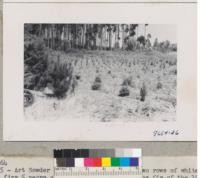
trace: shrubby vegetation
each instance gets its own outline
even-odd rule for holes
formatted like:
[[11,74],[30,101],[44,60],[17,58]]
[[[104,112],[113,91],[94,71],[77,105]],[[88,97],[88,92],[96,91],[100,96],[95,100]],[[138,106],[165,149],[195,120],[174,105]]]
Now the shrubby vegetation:
[[92,86],[92,90],[100,90],[101,88],[101,84],[102,82],[100,77],[98,75],[95,79],[95,80]]
[[27,89],[35,90],[39,90],[43,87],[42,77],[45,73],[47,69],[48,57],[48,53],[47,51],[44,43],[43,40],[33,35],[25,33],[24,50],[24,88]]
[[141,95],[140,101],[143,101],[144,103],[147,93],[147,88],[144,82],[142,86],[140,89],[140,97]]
[[119,92],[119,96],[123,97],[128,96],[129,96],[130,92],[128,88],[126,87],[122,87],[120,91]]
[[64,63],[66,64],[60,64],[59,59],[59,55],[58,58],[54,60],[56,61],[50,61],[49,58],[49,49],[45,47],[45,45],[44,41],[36,36],[30,34],[26,32],[25,35],[24,48],[24,88],[27,89],[31,90],[42,91],[47,87],[51,90],[52,90],[53,96],[60,98],[64,97],[67,91],[69,91],[71,87],[73,87],[75,81],[73,79],[73,68],[70,64]]
[[162,42],[158,42],[158,39],[156,38],[153,45],[153,49],[163,52],[176,51],[177,51],[177,44],[171,44],[169,40],[164,41]]

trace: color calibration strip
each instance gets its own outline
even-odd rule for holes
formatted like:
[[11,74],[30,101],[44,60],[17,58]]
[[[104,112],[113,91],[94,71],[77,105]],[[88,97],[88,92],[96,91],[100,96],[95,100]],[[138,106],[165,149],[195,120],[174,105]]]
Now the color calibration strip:
[[90,158],[103,157],[141,157],[142,155],[141,149],[137,149],[135,148],[133,149],[127,148],[123,149],[75,149],[66,149],[54,150],[54,158],[85,158],[92,157]]
[[101,158],[56,158],[56,167],[138,167],[139,165],[139,158],[133,157],[113,157],[115,158],[108,157],[105,157]]
[[141,166],[141,149],[96,149],[88,150],[90,149],[78,150],[74,150],[65,149],[61,150],[54,150],[55,166],[58,167],[136,167]]

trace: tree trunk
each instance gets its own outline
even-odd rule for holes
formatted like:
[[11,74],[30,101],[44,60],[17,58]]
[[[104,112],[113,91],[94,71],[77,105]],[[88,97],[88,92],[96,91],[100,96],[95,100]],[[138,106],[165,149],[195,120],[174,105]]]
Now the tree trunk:
[[101,32],[100,36],[101,36],[100,49],[102,50],[103,37],[103,27],[104,29],[103,25],[101,28]]
[[114,48],[118,47],[117,46],[118,36],[117,24],[116,26],[115,35]]
[[42,24],[39,24],[39,36],[42,36]]
[[74,40],[75,44],[74,43],[75,47],[76,49],[77,47],[77,24],[75,24],[75,42]]
[[49,49],[50,45],[49,44],[50,38],[49,25],[47,25],[47,46]]
[[65,25],[67,26],[67,39],[69,42],[69,24]]
[[82,47],[85,48],[85,44],[86,34],[86,24],[83,24],[83,40],[82,44],[83,42]]
[[109,50],[111,50],[112,40],[112,33],[110,29],[109,34]]
[[124,49],[124,25],[122,25],[122,49]]
[[52,36],[51,34],[52,42],[52,46],[51,44],[53,50],[54,48],[54,26],[52,24],[51,29]]

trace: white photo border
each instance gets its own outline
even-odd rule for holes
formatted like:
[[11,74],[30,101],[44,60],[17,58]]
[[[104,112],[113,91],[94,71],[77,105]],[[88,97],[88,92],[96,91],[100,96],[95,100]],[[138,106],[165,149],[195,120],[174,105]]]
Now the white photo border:
[[[149,3],[145,4],[140,3],[136,4],[132,3],[96,3],[48,3],[4,3],[3,28],[3,120],[3,139],[6,141],[196,141],[197,129],[197,39],[196,4],[173,3],[153,4]],[[24,119],[23,96],[23,75],[24,60],[23,56],[24,50],[24,23],[136,23],[141,24],[145,23],[152,24],[173,24],[177,25],[178,44],[177,65],[177,117],[175,122],[148,122],[118,123],[81,123],[62,121],[28,121]],[[180,134],[168,134],[161,136],[154,136],[155,131],[163,132],[167,131],[171,132],[176,131]]]

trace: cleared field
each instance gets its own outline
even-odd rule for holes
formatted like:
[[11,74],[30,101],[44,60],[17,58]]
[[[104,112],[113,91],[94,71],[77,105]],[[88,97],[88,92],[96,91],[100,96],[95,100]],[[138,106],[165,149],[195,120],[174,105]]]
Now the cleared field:
[[[44,120],[71,119],[82,121],[87,120],[96,122],[133,121],[176,121],[176,97],[177,75],[177,52],[163,53],[156,51],[128,52],[130,51],[104,51],[98,50],[94,51],[82,50],[75,50],[68,53],[60,53],[50,52],[49,62],[57,60],[60,64],[69,63],[73,66],[73,71],[77,84],[73,93],[68,93],[66,98],[62,99],[55,99],[57,98],[43,96],[40,92],[36,92],[34,103],[30,106],[25,108],[25,118],[30,119]],[[96,78],[98,78],[99,82],[95,82]],[[92,87],[98,83],[99,86]]]

